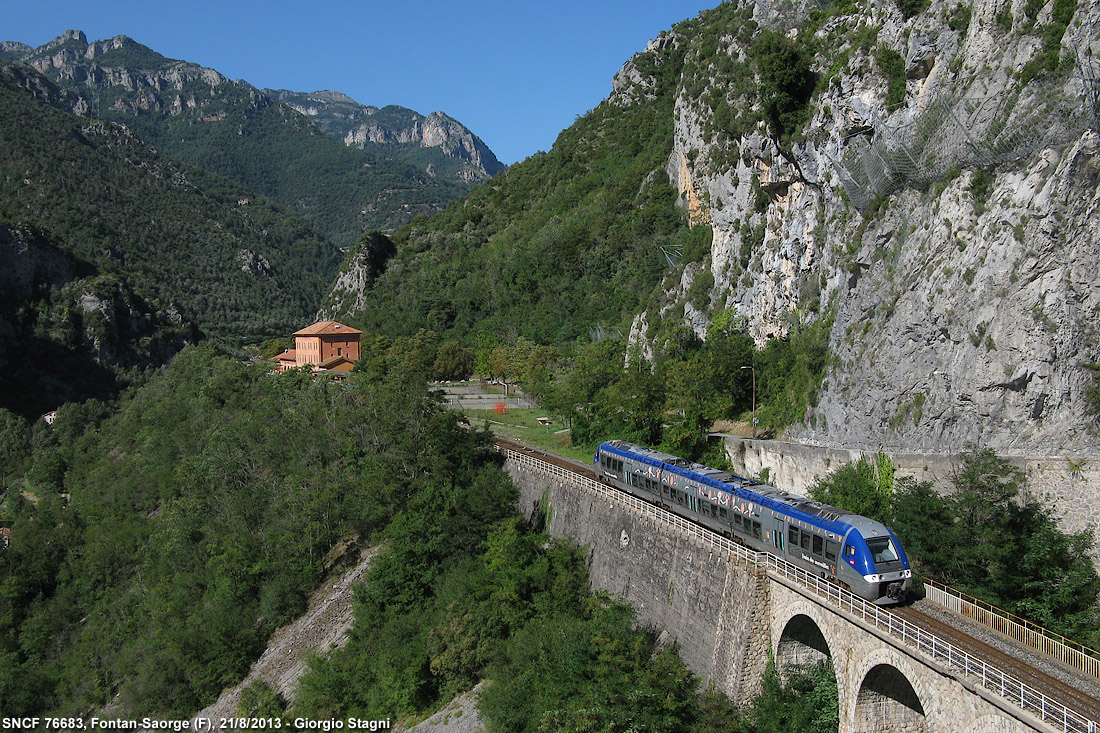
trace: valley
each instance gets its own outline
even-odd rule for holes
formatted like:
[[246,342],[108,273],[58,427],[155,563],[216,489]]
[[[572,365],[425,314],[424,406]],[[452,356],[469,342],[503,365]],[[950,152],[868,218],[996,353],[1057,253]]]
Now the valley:
[[[761,698],[732,701],[700,690],[700,679],[623,604],[589,588],[584,551],[515,511],[516,491],[491,448],[491,432],[506,431],[588,464],[601,441],[627,440],[856,509],[897,529],[919,567],[1096,647],[1100,503],[1100,235],[1099,8],[1076,1],[725,2],[661,30],[608,81],[608,96],[562,131],[551,148],[506,167],[474,132],[444,112],[364,104],[341,92],[258,88],[198,64],[169,58],[125,35],[94,41],[72,30],[41,46],[0,43],[0,525],[11,539],[0,563],[0,698],[17,714],[194,715],[232,688],[218,710],[233,714],[424,719],[479,685],[478,717],[493,730],[566,730],[583,717],[594,728],[765,731],[769,717],[835,731],[836,677],[827,665],[788,679],[762,671]],[[271,640],[303,613],[344,547],[380,548],[341,587],[338,625],[305,620],[298,629],[345,640],[317,658],[294,657],[295,680],[240,686]],[[290,335],[316,321],[339,321],[362,335],[338,382],[287,362],[281,375],[263,360],[290,346]]]

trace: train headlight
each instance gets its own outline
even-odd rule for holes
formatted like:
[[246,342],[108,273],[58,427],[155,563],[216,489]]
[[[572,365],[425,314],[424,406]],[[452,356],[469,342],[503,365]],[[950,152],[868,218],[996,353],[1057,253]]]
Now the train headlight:
[[912,570],[906,569],[908,570],[903,571],[903,578],[911,578],[912,574]]

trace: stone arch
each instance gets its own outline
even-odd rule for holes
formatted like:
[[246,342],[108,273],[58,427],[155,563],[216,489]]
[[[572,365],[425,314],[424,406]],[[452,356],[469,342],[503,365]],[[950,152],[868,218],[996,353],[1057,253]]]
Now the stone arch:
[[925,708],[910,678],[892,662],[879,662],[871,665],[864,674],[857,693],[849,730],[859,733],[886,731],[924,732],[928,730]]
[[831,661],[833,655],[817,621],[805,613],[796,613],[788,619],[776,644],[775,655],[777,670],[782,674],[795,667],[810,666],[823,661]]

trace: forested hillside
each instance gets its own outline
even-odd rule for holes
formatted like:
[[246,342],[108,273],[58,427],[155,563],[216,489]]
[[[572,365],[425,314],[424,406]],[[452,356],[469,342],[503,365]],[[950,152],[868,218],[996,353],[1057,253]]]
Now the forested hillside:
[[669,648],[638,627],[629,608],[588,590],[582,550],[541,533],[514,514],[515,491],[483,431],[467,428],[429,392],[418,354],[396,355],[381,372],[337,384],[305,373],[271,374],[204,345],[185,349],[167,369],[113,408],[96,400],[63,406],[53,427],[23,423],[0,409],[1,516],[13,531],[0,568],[0,692],[5,714],[186,718],[245,673],[271,631],[303,610],[306,594],[326,571],[367,543],[385,545],[364,585],[357,589],[354,628],[346,650],[314,662],[292,704],[258,684],[244,694],[240,714],[276,717],[399,719],[419,716],[484,679],[494,680],[482,701],[482,713],[498,730],[566,730],[582,718],[597,727],[679,731],[769,731],[775,718],[825,730],[836,725],[835,675],[826,667],[780,681],[773,669],[755,706],[740,714],[718,693],[698,694],[698,681]]
[[365,326],[394,336],[398,331],[423,327],[472,341],[476,333],[499,334],[510,340],[520,336],[553,345],[586,338],[595,326],[621,327],[653,292],[667,266],[662,248],[704,252],[709,247],[709,231],[691,231],[675,206],[675,191],[661,171],[672,148],[672,99],[682,60],[674,53],[654,51],[647,55],[659,75],[654,97],[636,106],[600,105],[562,133],[550,152],[537,154],[487,182],[439,216],[414,222],[397,236],[398,254],[370,292],[371,307],[360,313],[344,314],[339,304],[352,294],[335,289],[325,310],[331,315],[351,315]]
[[267,200],[210,173],[171,161],[135,137],[130,129],[108,122],[78,117],[50,106],[61,103],[62,91],[27,67],[7,64],[0,67],[0,218],[40,228],[70,255],[122,280],[155,309],[195,323],[208,334],[254,337],[284,334],[311,316],[339,260],[339,250],[301,219],[289,216]]
[[118,716],[158,712],[180,718],[197,710],[246,670],[269,632],[302,609],[306,592],[316,583],[336,542],[358,535],[365,539],[405,510],[411,500],[461,488],[471,503],[457,511],[492,520],[509,512],[509,488],[487,452],[477,450],[484,437],[462,429],[413,378],[349,388],[300,374],[271,378],[264,366],[246,366],[208,346],[188,349],[115,413],[99,401],[64,406],[52,429],[39,422],[33,430],[0,410],[3,480],[8,489],[0,502],[0,514],[13,524],[12,545],[0,566],[0,694],[6,715],[52,711],[81,713],[109,704]]
[[71,255],[41,232],[25,226],[11,226],[0,221],[0,407],[34,419],[62,404],[94,398],[106,400],[165,362],[186,345],[200,338],[194,325],[181,319],[178,314],[157,311],[135,293],[127,282],[114,275],[101,273],[92,265]]
[[[658,306],[668,288],[711,252],[711,227],[689,221],[666,171],[672,152],[675,102],[684,70],[685,45],[664,38],[633,58],[629,74],[645,74],[645,84],[627,84],[627,71],[619,76],[620,91],[562,132],[552,149],[511,167],[435,217],[415,221],[393,238],[396,254],[379,257],[378,238],[369,239],[351,253],[322,309],[328,316],[346,318],[371,332],[389,336],[424,328],[442,338],[458,339],[479,352],[479,372],[523,383],[529,392],[570,424],[575,445],[592,445],[610,436],[663,445],[673,453],[698,456],[705,446],[704,434],[714,420],[738,417],[752,406],[754,367],[767,429],[776,430],[800,418],[822,375],[827,322],[809,324],[772,343],[756,344],[746,331],[746,319],[733,311],[717,312],[704,340],[683,322],[684,305],[631,339],[629,360],[627,338],[635,314]],[[702,303],[710,286],[701,278],[687,300]]]

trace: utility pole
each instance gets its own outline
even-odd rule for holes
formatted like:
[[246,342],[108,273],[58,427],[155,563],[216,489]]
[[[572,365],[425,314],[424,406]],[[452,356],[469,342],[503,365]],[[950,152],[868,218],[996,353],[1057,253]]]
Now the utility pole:
[[752,437],[756,439],[756,433],[757,419],[755,414],[756,406],[756,389],[755,366],[741,366],[742,370],[747,369],[751,370],[752,374]]

